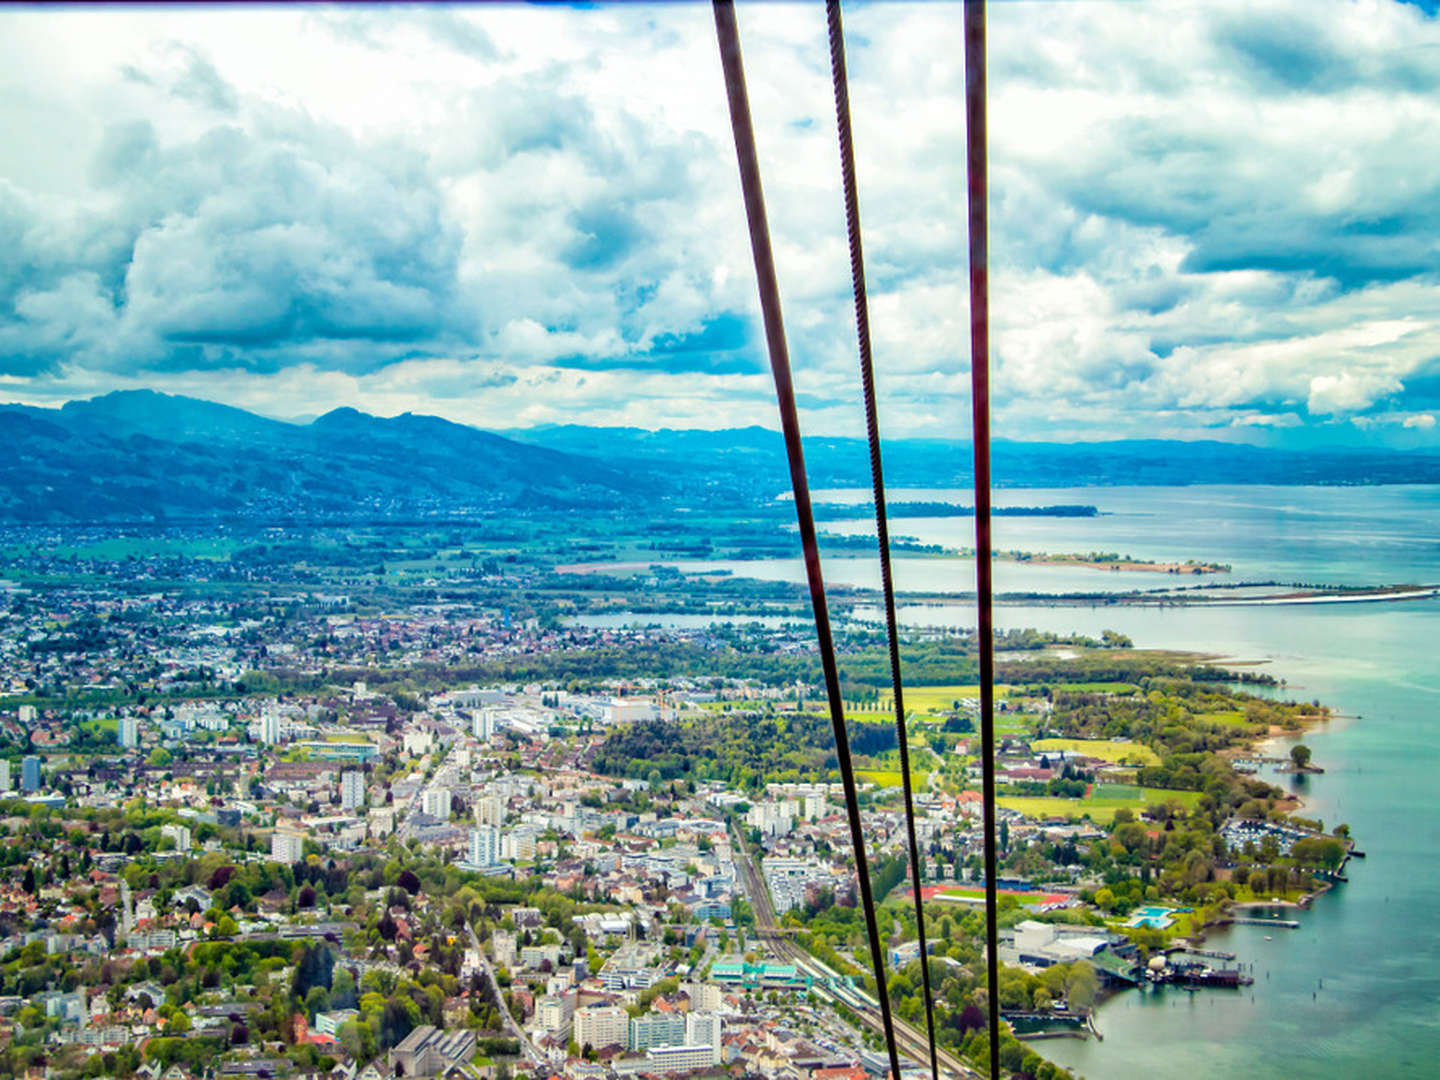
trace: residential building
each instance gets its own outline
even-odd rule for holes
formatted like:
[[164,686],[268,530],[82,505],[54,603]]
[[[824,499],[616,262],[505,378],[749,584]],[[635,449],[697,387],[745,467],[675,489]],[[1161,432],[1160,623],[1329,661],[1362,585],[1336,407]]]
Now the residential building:
[[37,718],[37,711],[35,706],[26,704],[18,707],[18,720],[21,725],[27,727],[34,724]]
[[563,1034],[569,1031],[574,1013],[575,999],[573,995],[547,995],[536,1001],[536,1023],[544,1031]]
[[477,739],[488,741],[493,738],[496,728],[495,712],[490,709],[482,709],[474,714],[472,718],[472,733]]
[[685,1042],[685,1016],[679,1012],[666,1013],[648,1013],[630,1020],[629,1027],[629,1049],[642,1051],[657,1047],[681,1045]]
[[709,1065],[720,1064],[722,1045],[722,1020],[717,1014],[704,1012],[690,1012],[685,1019],[685,1044],[689,1047],[709,1047],[713,1052]]
[[340,793],[341,797],[341,808],[348,811],[360,808],[365,800],[365,778],[363,770],[346,770],[341,773]]
[[286,866],[302,861],[304,857],[304,834],[288,830],[277,829],[272,835],[271,848],[271,859]]
[[280,740],[281,719],[278,713],[268,710],[261,715],[259,724],[260,728],[260,742],[267,745],[279,744]]
[[500,861],[500,834],[498,829],[493,826],[483,826],[470,830],[469,863],[478,867],[492,866]]
[[31,755],[23,757],[21,775],[21,792],[28,794],[40,790],[41,784],[41,768],[39,756]]
[[645,1053],[652,1069],[658,1072],[687,1072],[711,1067],[718,1063],[719,1048],[708,1046],[672,1046],[652,1048]]
[[119,718],[117,730],[118,744],[125,749],[133,749],[139,746],[138,718],[127,716]]
[[318,1012],[315,1018],[314,1031],[321,1034],[336,1035],[340,1026],[345,1023],[355,1021],[359,1013],[353,1009],[340,1009],[326,1012]]
[[187,826],[176,824],[166,824],[161,826],[160,834],[163,839],[168,837],[174,841],[175,851],[188,852],[192,845],[192,836],[191,831]]
[[428,816],[444,821],[450,818],[452,806],[452,796],[450,790],[443,788],[428,788],[422,794],[422,812]]
[[597,1050],[613,1046],[625,1046],[627,1042],[629,1022],[628,1014],[624,1008],[616,1005],[593,1005],[579,1010],[574,1014],[572,1040],[583,1048],[587,1046]]
[[0,760],[0,792],[9,792],[13,790],[14,783],[11,768],[11,763],[7,760]]
[[493,795],[486,795],[478,799],[475,804],[475,815],[477,824],[481,826],[500,826],[504,824],[505,804],[499,796]]

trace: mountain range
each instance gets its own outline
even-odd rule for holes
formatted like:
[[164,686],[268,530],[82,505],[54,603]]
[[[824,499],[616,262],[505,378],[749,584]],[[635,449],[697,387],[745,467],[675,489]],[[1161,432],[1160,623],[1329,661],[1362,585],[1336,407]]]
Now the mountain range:
[[[774,505],[774,495],[789,489],[781,435],[759,427],[713,431],[558,426],[499,433],[413,413],[385,419],[342,407],[305,424],[276,420],[218,403],[142,390],[117,392],[52,409],[0,404],[0,522],[399,520],[476,517],[487,513],[656,507],[662,502],[719,509]],[[993,453],[996,486],[1045,487],[1214,483],[1325,484],[1440,483],[1440,453],[1355,449],[1288,451],[1225,443],[1150,440],[1068,444],[996,441]],[[894,487],[963,487],[971,483],[971,446],[966,440],[892,440],[885,445],[886,483]],[[811,437],[804,443],[812,488],[869,487],[869,462],[863,439]]]

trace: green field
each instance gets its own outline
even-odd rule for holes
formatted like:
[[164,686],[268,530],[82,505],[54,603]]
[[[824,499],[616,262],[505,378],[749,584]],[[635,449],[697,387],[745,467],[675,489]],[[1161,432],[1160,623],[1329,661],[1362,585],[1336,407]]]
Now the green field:
[[1249,727],[1256,726],[1247,721],[1242,713],[1238,711],[1221,711],[1194,715],[1194,720],[1207,721],[1238,727]]
[[1105,740],[1052,738],[1034,742],[1031,747],[1037,751],[1063,750],[1093,757],[1109,762],[1147,766],[1160,765],[1160,759],[1153,749],[1142,744]]
[[1086,814],[1094,823],[1102,825],[1112,823],[1116,809],[1127,808],[1137,811],[1148,805],[1159,805],[1172,799],[1192,810],[1197,803],[1201,793],[1190,791],[1175,791],[1156,789],[1144,789],[1131,785],[1097,785],[1090,795],[1083,799],[1072,799],[1048,796],[1002,796],[997,798],[997,805],[1016,810],[1028,817],[1038,818],[1055,817],[1079,818]]
[[[963,699],[979,699],[979,688],[977,684],[903,687],[903,695],[907,710],[923,713],[934,711],[949,711],[954,702]],[[1013,687],[1006,685],[997,685],[994,690],[997,700],[1008,695]],[[881,692],[879,708],[894,707],[888,692]]]
[[1094,682],[1059,683],[1051,685],[1054,691],[1069,691],[1085,693],[1131,694],[1139,689],[1136,684],[1124,681],[1096,681]]
[[[862,782],[868,781],[876,784],[881,787],[891,787],[898,788],[902,786],[902,773],[897,770],[856,770],[855,774],[858,780]],[[912,790],[922,791],[927,790],[929,773],[912,771],[911,776]]]

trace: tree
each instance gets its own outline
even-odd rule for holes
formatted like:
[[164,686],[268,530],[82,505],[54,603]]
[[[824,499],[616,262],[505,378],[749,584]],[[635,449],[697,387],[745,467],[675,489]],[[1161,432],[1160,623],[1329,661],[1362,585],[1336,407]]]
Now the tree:
[[1307,767],[1311,758],[1312,753],[1309,747],[1303,744],[1297,744],[1291,748],[1290,753],[1291,758],[1294,765],[1297,769],[1303,769]]

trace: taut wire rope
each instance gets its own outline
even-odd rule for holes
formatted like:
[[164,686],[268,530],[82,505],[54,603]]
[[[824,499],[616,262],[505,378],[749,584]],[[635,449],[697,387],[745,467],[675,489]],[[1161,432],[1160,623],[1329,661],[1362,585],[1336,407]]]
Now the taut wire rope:
[[872,480],[875,519],[906,826],[932,1080],[938,1080],[938,1057],[924,915],[921,864],[914,817],[914,807],[901,674],[901,665],[874,378],[867,291],[863,255],[843,27],[839,0],[827,0],[827,21],[848,240],[850,254],[858,348]]
[[964,0],[970,345],[974,471],[977,598],[977,644],[979,670],[986,919],[988,1016],[990,1075],[998,1080],[1000,1073],[997,874],[995,781],[994,680],[989,379],[987,159],[986,103],[986,29],[984,0]]
[[856,787],[831,632],[780,301],[734,7],[732,0],[714,0],[713,8],[764,325],[785,444],[839,766],[845,798],[860,891],[892,1077],[899,1080],[900,1068],[882,950],[874,907]]

